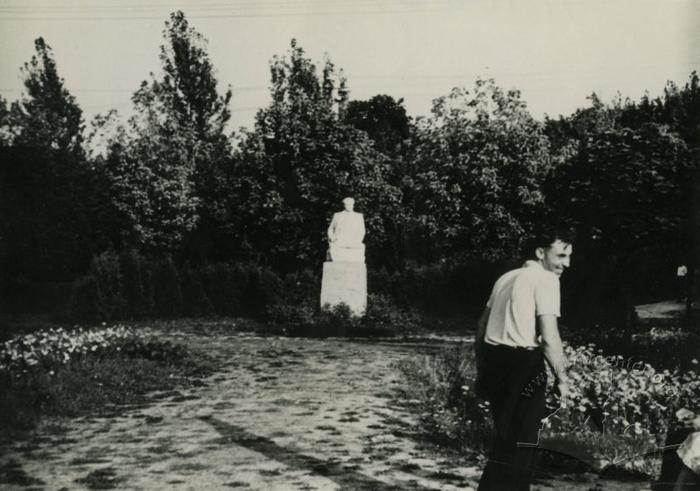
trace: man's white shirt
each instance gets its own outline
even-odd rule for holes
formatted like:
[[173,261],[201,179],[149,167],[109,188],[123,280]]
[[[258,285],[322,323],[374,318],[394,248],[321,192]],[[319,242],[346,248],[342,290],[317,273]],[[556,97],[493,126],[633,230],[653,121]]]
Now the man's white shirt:
[[537,261],[527,261],[523,267],[504,274],[495,283],[487,305],[491,309],[484,339],[487,344],[532,348],[540,345],[536,328],[536,317],[540,315],[554,315],[560,318],[560,285],[558,275],[546,270]]

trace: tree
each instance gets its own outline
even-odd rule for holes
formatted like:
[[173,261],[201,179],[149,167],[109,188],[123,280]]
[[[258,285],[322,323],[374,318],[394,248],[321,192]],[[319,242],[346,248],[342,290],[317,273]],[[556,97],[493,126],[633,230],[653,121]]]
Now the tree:
[[224,131],[231,114],[228,107],[231,97],[230,89],[222,97],[217,93],[213,67],[206,51],[206,40],[190,26],[183,13],[179,11],[171,15],[165,26],[160,54],[163,71],[159,78],[152,74],[150,82],[144,81],[132,97],[136,114],[129,121],[127,127],[112,133],[108,145],[109,150],[105,165],[113,183],[115,202],[131,226],[130,240],[148,248],[178,249],[186,237],[205,221],[208,225],[219,219],[222,168],[229,163],[230,145]]
[[689,164],[687,147],[683,140],[666,126],[647,122],[638,129],[618,127],[587,135],[587,141],[578,154],[553,172],[547,192],[551,208],[564,217],[579,231],[578,250],[590,261],[605,262],[622,275],[619,279],[625,290],[628,304],[645,300],[651,301],[668,288],[674,266],[680,260],[678,253],[686,239],[682,224],[686,213],[683,177]]
[[104,180],[86,162],[82,145],[82,113],[75,99],[68,91],[59,75],[51,49],[41,37],[35,41],[36,52],[21,70],[26,91],[19,100],[12,103],[8,111],[4,100],[0,100],[0,140],[3,148],[0,169],[0,258],[2,272],[14,281],[27,282],[36,292],[36,282],[65,281],[86,270],[92,254],[108,246],[103,216],[98,212],[104,200]]
[[366,101],[349,101],[345,117],[346,121],[354,127],[366,132],[375,143],[375,148],[386,155],[392,155],[403,142],[409,138],[409,126],[410,120],[403,105],[403,99],[396,100],[389,95],[377,95]]
[[544,199],[542,184],[550,168],[549,146],[541,124],[534,120],[527,111],[518,91],[503,91],[491,80],[477,80],[473,94],[465,89],[455,89],[447,96],[435,100],[431,118],[419,119],[415,127],[409,157],[415,173],[415,190],[414,204],[416,216],[413,226],[414,233],[423,239],[425,259],[437,259],[449,254],[460,253],[469,257],[499,260],[515,253],[531,227],[538,212],[543,209]]
[[303,49],[293,39],[288,57],[274,57],[271,64],[271,104],[258,112],[254,130],[245,134],[236,163],[236,189],[230,206],[236,213],[241,249],[264,252],[264,257],[280,269],[320,263],[325,251],[324,236],[332,211],[338,209],[341,198],[350,195],[356,199],[358,210],[364,212],[368,233],[368,251],[377,250],[386,239],[384,231],[387,218],[397,210],[400,198],[398,189],[387,182],[388,159],[375,150],[367,135],[345,123],[343,116],[347,106],[347,91],[342,73],[337,74],[332,63],[327,59],[320,75],[312,61],[305,56]]
[[412,202],[414,191],[414,175],[406,157],[411,130],[411,118],[409,118],[403,105],[403,99],[396,100],[389,95],[377,95],[366,101],[349,101],[344,120],[355,127],[367,133],[377,150],[389,158],[390,168],[388,182],[399,189],[402,197],[402,206],[385,221],[386,240],[381,253],[389,270],[403,270],[406,262],[406,225],[410,219]]
[[206,51],[207,41],[203,36],[190,26],[182,10],[171,14],[163,34],[165,42],[160,49],[160,58],[163,69],[162,79],[158,80],[153,75],[150,86],[144,84],[135,97],[140,103],[157,105],[167,118],[172,119],[179,128],[192,130],[198,141],[226,145],[225,127],[230,117],[229,105],[232,95],[230,88],[222,96],[217,93],[217,81],[214,75],[214,68]]
[[550,213],[557,213],[578,230],[576,245],[577,264],[597,264],[595,268],[573,268],[567,279],[576,286],[576,296],[568,311],[572,313],[572,321],[588,329],[593,325],[622,327],[631,325],[634,305],[667,298],[668,291],[674,291],[675,269],[679,263],[692,265],[693,228],[687,215],[692,208],[689,189],[693,183],[689,147],[681,136],[682,125],[671,126],[662,119],[664,100],[645,97],[638,103],[619,98],[606,105],[593,95],[590,107],[579,109],[570,117],[547,122],[547,131],[553,143],[556,165],[548,178],[545,190]]
[[51,48],[50,48],[41,37],[35,40],[36,53],[23,67],[21,71],[25,78],[24,83],[27,92],[22,99],[12,104],[10,114],[11,128],[14,135],[13,144],[18,145],[67,150],[76,153],[81,152],[82,134],[82,112],[74,98],[65,87],[63,79],[59,76]]
[[10,110],[8,106],[7,101],[0,95],[0,146],[6,146],[10,145],[12,139],[12,135],[10,130],[11,126],[10,117]]

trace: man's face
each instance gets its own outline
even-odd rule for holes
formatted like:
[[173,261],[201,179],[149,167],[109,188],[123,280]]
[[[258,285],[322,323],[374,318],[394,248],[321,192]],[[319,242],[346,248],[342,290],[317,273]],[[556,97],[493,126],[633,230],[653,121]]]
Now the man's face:
[[349,200],[345,200],[344,202],[343,200],[344,209],[347,211],[353,211],[354,205],[354,201]]
[[537,249],[536,253],[540,263],[545,269],[554,273],[559,276],[563,273],[564,269],[569,267],[572,253],[572,245],[558,240],[557,240],[548,248],[541,248]]

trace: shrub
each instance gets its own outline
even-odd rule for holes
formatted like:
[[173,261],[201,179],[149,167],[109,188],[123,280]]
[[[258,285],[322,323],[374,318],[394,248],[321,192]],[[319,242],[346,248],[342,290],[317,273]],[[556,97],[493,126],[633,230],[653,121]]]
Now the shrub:
[[200,270],[195,270],[189,265],[185,265],[182,271],[181,278],[181,285],[183,300],[183,311],[186,316],[207,316],[214,313],[214,307],[206,291],[203,276]]
[[78,414],[105,410],[108,405],[137,402],[143,399],[146,392],[155,388],[168,388],[186,376],[207,373],[212,369],[208,361],[202,354],[194,354],[182,346],[139,335],[131,330],[119,326],[94,330],[76,330],[50,329],[16,337],[2,344],[0,351],[0,386],[3,396],[0,400],[0,426],[6,431],[31,428],[42,415],[63,416],[74,416]]
[[102,319],[111,320],[123,318],[126,312],[127,303],[124,294],[124,283],[118,255],[112,252],[105,252],[94,258],[91,267],[91,274],[94,278],[97,298],[97,302],[96,306],[98,314]]
[[[547,397],[547,414],[540,442],[540,447],[565,452],[594,466],[604,467],[613,463],[622,468],[652,475],[659,470],[651,457],[641,455],[663,445],[667,433],[675,423],[675,412],[682,408],[695,407],[700,399],[700,378],[696,371],[657,370],[648,363],[626,359],[620,356],[606,356],[592,344],[576,348],[565,347],[571,365],[569,371],[572,393],[565,409],[558,409],[558,401],[551,389]],[[403,379],[403,397],[414,401],[420,412],[423,425],[428,431],[464,449],[484,449],[484,438],[491,426],[487,405],[476,399],[471,389],[475,373],[470,350],[453,350],[443,355],[405,362],[397,367]],[[550,389],[554,379],[549,375]]]
[[452,263],[444,262],[422,265],[409,265],[401,272],[390,273],[385,270],[370,271],[368,281],[372,291],[378,294],[389,296],[398,306],[431,315],[448,316],[462,315],[480,311],[485,303],[484,293],[489,291],[502,268],[501,265],[472,260],[459,259]]
[[320,309],[312,324],[315,332],[325,336],[344,336],[351,335],[361,323],[360,318],[353,316],[351,309],[348,305],[341,303],[330,308],[326,307]]
[[217,263],[204,267],[205,289],[215,312],[222,315],[245,316],[260,317],[264,312],[266,307],[275,302],[281,289],[281,283],[278,277],[270,271],[253,264],[239,264]]
[[265,320],[278,324],[288,324],[300,326],[313,324],[317,308],[308,302],[298,304],[282,303],[273,304],[266,307],[264,316]]
[[388,296],[379,294],[370,294],[365,315],[362,319],[362,326],[371,329],[398,334],[404,334],[414,332],[421,327],[421,318],[414,310],[404,309],[397,306]]
[[664,328],[652,327],[650,329],[634,333],[626,333],[620,330],[590,331],[574,331],[565,329],[562,334],[571,345],[584,345],[593,343],[605,353],[615,353],[630,359],[641,360],[661,369],[697,370],[697,366],[692,361],[700,351],[700,337],[697,333],[685,331],[680,328],[668,327]]
[[400,374],[400,395],[417,412],[422,427],[428,437],[440,443],[459,448],[471,457],[481,458],[490,445],[492,426],[487,407],[469,389],[473,384],[475,366],[470,348],[456,348],[447,351],[443,356],[428,355],[400,362],[396,367]]
[[120,254],[120,266],[123,277],[124,295],[127,305],[128,315],[132,317],[139,318],[153,314],[155,299],[154,301],[153,281],[151,267],[148,260],[145,258],[134,249],[130,249]]
[[179,275],[172,258],[169,254],[163,258],[155,261],[152,266],[152,270],[154,298],[154,313],[159,316],[168,317],[173,317],[182,314],[183,300],[179,280]]
[[205,290],[205,293],[211,304],[214,312],[221,315],[234,315],[239,311],[240,307],[237,293],[236,291],[237,287],[233,272],[229,265],[222,263],[218,263],[205,266],[198,272]]
[[99,299],[97,289],[97,281],[95,277],[91,275],[86,275],[74,282],[71,287],[71,291],[67,313],[68,318],[79,321],[88,321],[100,318],[101,313],[98,307]]
[[390,336],[414,332],[420,328],[422,319],[418,314],[413,311],[402,309],[395,305],[389,297],[382,295],[369,295],[367,308],[365,313],[362,317],[354,316],[349,306],[342,303],[333,307],[326,306],[322,308],[318,307],[316,298],[314,304],[307,300],[297,304],[279,303],[269,305],[264,313],[267,321],[286,326],[292,335],[370,337],[381,336]]
[[294,304],[307,303],[311,305],[316,305],[319,298],[321,287],[321,276],[320,272],[309,269],[304,269],[297,272],[285,275],[282,279],[281,292],[281,303]]
[[280,301],[282,286],[282,282],[278,276],[272,271],[254,264],[243,264],[235,266],[236,276],[240,278],[242,288],[239,289],[241,310],[239,314],[256,317],[261,316],[264,312],[266,307]]

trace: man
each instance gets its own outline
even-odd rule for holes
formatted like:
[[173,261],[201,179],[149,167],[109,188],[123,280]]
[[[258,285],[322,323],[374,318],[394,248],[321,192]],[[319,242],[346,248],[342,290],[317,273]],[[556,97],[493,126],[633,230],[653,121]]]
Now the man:
[[523,267],[506,273],[497,280],[479,322],[475,342],[477,357],[477,393],[489,402],[496,431],[493,448],[479,485],[479,490],[528,490],[535,466],[535,453],[545,407],[546,374],[544,359],[550,364],[556,377],[562,404],[569,392],[566,371],[566,362],[559,333],[557,320],[560,315],[560,292],[559,277],[570,264],[572,249],[570,241],[560,234],[549,232],[537,237],[529,247],[531,258]]
[[365,228],[363,215],[354,211],[354,198],[347,197],[343,199],[344,211],[338,212],[334,214],[330,225],[327,232],[329,243],[329,255],[331,260],[335,262],[339,261],[364,262],[365,245],[362,242],[365,235]]

